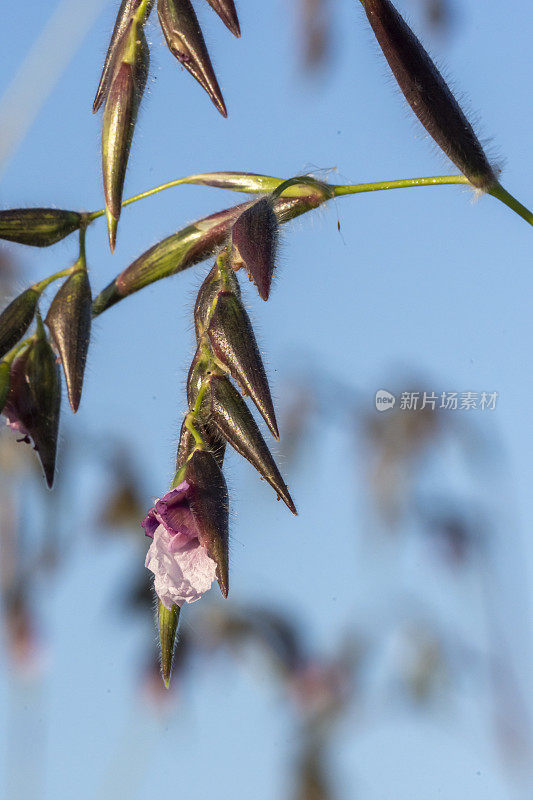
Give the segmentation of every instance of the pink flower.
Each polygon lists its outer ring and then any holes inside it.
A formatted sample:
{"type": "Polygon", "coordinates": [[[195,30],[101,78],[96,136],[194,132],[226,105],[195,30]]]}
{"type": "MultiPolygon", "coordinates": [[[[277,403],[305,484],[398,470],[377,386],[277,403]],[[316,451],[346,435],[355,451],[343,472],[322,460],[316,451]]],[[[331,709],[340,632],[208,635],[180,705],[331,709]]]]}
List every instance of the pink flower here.
{"type": "Polygon", "coordinates": [[[216,574],[217,565],[200,542],[200,532],[190,505],[191,485],[184,480],[179,486],[166,493],[163,498],[157,500],[154,506],[148,513],[142,523],[146,535],[152,537],[153,541],[148,551],[145,566],[154,573],[154,588],[163,605],[170,610],[173,604],[180,607],[185,603],[193,603],[210,589],[216,574]]]}

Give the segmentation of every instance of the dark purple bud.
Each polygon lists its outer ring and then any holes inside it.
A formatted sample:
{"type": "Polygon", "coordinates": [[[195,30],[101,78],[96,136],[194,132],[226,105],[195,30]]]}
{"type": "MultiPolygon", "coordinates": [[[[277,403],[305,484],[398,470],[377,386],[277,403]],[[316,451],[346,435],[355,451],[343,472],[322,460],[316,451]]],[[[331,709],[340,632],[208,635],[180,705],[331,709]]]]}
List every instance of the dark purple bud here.
{"type": "Polygon", "coordinates": [[[221,292],[218,297],[209,325],[208,334],[214,353],[229,370],[231,374],[245,392],[250,396],[275,438],[280,439],[271,395],[265,371],[250,320],[239,299],[229,292],[221,292]]]}
{"type": "Polygon", "coordinates": [[[23,208],[0,211],[0,238],[23,244],[40,247],[50,246],[64,238],[79,228],[82,221],[82,215],[77,212],[50,208],[23,208]]]}
{"type": "Polygon", "coordinates": [[[160,22],[168,47],[172,53],[178,60],[193,76],[205,90],[218,110],[223,116],[227,118],[227,110],[213,68],[199,23],[190,0],[158,0],[157,9],[160,22]]]}
{"type": "Polygon", "coordinates": [[[61,394],[60,371],[54,354],[46,338],[40,336],[31,346],[13,361],[10,377],[10,389],[3,412],[6,416],[11,427],[22,435],[27,442],[31,436],[43,468],[48,485],[52,486],[54,478],[61,394]]]}
{"type": "Polygon", "coordinates": [[[195,305],[194,314],[196,336],[198,340],[208,326],[214,303],[219,293],[226,289],[230,291],[239,298],[240,296],[240,287],[236,276],[232,271],[228,272],[226,280],[221,275],[216,263],[207,276],[199,290],[195,305]]]}
{"type": "Polygon", "coordinates": [[[242,260],[248,272],[249,276],[254,282],[262,299],[267,300],[269,296],[274,267],[277,239],[277,218],[270,200],[265,197],[245,210],[236,221],[232,230],[232,241],[238,259],[242,260]]]}
{"type": "Polygon", "coordinates": [[[240,37],[241,33],[237,14],[233,0],[208,0],[209,4],[222,20],[227,27],[236,37],[240,37]]]}
{"type": "Polygon", "coordinates": [[[22,338],[34,318],[37,302],[40,296],[40,292],[34,288],[30,287],[11,302],[0,315],[0,359],[22,338]]]}
{"type": "Polygon", "coordinates": [[[476,188],[487,192],[497,181],[495,174],[471,125],[445,81],[423,46],[389,0],[361,0],[375,35],[404,96],[414,112],[428,132],[451,160],[476,188]]]}
{"type": "MultiPolygon", "coordinates": [[[[117,57],[120,57],[121,41],[130,20],[133,15],[143,0],[122,0],[113,31],[104,63],[100,81],[93,105],[93,113],[96,113],[107,96],[111,80],[117,57]]],[[[153,6],[153,0],[149,4],[145,14],[145,20],[150,13],[153,6]]]]}
{"type": "Polygon", "coordinates": [[[292,499],[270,452],[254,419],[239,393],[226,378],[212,375],[210,379],[210,390],[209,394],[211,415],[212,421],[224,437],[236,451],[248,460],[269,483],[284,501],[293,514],[297,513],[292,499]]]}
{"type": "Polygon", "coordinates": [[[217,566],[217,579],[223,596],[227,597],[229,588],[228,559],[228,495],[226,483],[222,472],[212,454],[204,450],[196,450],[186,464],[184,480],[190,485],[189,502],[199,533],[199,540],[217,566]]]}
{"type": "Polygon", "coordinates": [[[91,325],[91,309],[92,301],[90,285],[86,270],[82,269],[70,275],[55,296],[51,304],[45,321],[50,330],[52,339],[60,357],[65,375],[69,400],[72,410],[76,412],[80,403],[91,325]]]}
{"type": "Polygon", "coordinates": [[[122,45],[125,58],[133,60],[122,60],[117,56],[117,63],[111,80],[104,110],[102,128],[102,163],[104,190],[109,233],[110,249],[114,251],[118,221],[120,217],[123,189],[127,165],[139,106],[145,86],[148,68],[148,48],[143,31],[131,24],[124,33],[122,45]]]}

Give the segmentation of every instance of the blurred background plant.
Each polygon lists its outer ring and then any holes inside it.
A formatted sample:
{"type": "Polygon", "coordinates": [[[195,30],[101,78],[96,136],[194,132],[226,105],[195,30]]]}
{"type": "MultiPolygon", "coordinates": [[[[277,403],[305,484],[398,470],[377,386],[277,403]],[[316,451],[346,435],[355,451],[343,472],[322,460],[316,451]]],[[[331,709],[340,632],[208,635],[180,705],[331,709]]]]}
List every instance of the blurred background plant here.
{"type": "MultiPolygon", "coordinates": [[[[230,459],[230,480],[244,488],[232,516],[233,590],[226,603],[213,592],[182,625],[172,688],[166,692],[160,678],[149,575],[142,567],[146,545],[138,523],[172,470],[185,368],[194,350],[189,307],[206,269],[133,298],[100,324],[79,419],[64,422],[55,492],[46,491],[32,454],[7,431],[0,436],[2,645],[0,691],[3,724],[0,790],[7,799],[152,797],[154,792],[181,792],[192,800],[209,796],[328,800],[419,797],[527,798],[531,787],[530,581],[532,547],[524,537],[532,518],[527,398],[532,387],[521,366],[528,362],[530,240],[526,226],[486,202],[471,207],[459,188],[457,195],[370,199],[345,208],[338,236],[335,208],[313,223],[305,220],[287,236],[272,309],[261,309],[262,335],[282,411],[280,457],[301,514],[295,524],[271,506],[247,468],[230,459]],[[375,410],[374,393],[384,386],[398,397],[403,391],[498,390],[500,400],[494,412],[375,410]],[[169,364],[168,343],[175,343],[175,362],[169,364]]],[[[174,173],[231,168],[285,174],[334,163],[368,179],[437,172],[431,150],[412,138],[412,124],[383,87],[383,63],[355,86],[370,54],[359,8],[329,0],[297,0],[241,10],[243,38],[225,81],[233,96],[227,128],[170,77],[155,107],[140,124],[145,163],[131,168],[130,184],[142,189],[174,173]],[[284,41],[278,25],[288,12],[293,16],[284,41]],[[353,109],[346,109],[347,91],[354,93],[353,109]]],[[[30,1],[25,29],[11,19],[5,57],[13,80],[22,63],[28,91],[0,101],[0,119],[11,118],[0,137],[4,174],[3,203],[99,207],[100,180],[94,169],[98,123],[91,129],[86,109],[114,9],[108,6],[61,78],[77,36],[56,18],[73,12],[73,4],[60,3],[47,27],[57,67],[48,84],[21,49],[44,27],[49,9],[30,1]]],[[[455,70],[504,142],[512,185],[529,186],[529,170],[521,171],[533,115],[521,106],[498,70],[487,80],[492,45],[507,38],[509,72],[525,61],[533,15],[523,2],[513,4],[524,16],[523,32],[504,26],[503,11],[490,1],[480,22],[478,5],[408,0],[400,6],[453,62],[455,70]],[[481,53],[470,77],[471,48],[481,53]]],[[[117,255],[95,256],[89,267],[102,286],[151,240],[206,212],[201,187],[123,215],[117,255]]],[[[4,246],[0,252],[1,294],[7,299],[50,265],[52,256],[4,246]]],[[[87,30],[97,17],[97,3],[83,21],[87,30]]]]}

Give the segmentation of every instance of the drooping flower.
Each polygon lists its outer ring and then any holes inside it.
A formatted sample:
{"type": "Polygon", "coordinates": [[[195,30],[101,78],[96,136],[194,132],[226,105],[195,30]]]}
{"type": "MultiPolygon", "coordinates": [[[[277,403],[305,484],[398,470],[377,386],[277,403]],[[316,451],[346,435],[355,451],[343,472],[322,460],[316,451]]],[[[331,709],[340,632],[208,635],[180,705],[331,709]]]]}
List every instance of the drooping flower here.
{"type": "Polygon", "coordinates": [[[194,602],[210,589],[216,577],[217,564],[210,556],[205,546],[200,543],[201,533],[192,510],[190,502],[192,487],[186,480],[165,494],[148,513],[142,523],[146,535],[154,539],[147,553],[145,566],[154,573],[154,588],[163,605],[170,610],[174,604],[180,607],[184,604],[194,602]]]}

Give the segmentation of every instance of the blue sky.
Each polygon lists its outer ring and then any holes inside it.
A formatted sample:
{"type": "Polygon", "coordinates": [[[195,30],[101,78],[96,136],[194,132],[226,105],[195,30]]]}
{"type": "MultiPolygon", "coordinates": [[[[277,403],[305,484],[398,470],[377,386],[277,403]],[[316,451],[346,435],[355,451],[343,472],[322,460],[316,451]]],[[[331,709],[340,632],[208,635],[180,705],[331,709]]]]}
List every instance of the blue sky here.
{"type": "MultiPolygon", "coordinates": [[[[531,498],[531,228],[490,196],[478,201],[463,187],[441,187],[345,197],[283,230],[275,288],[267,305],[246,285],[243,291],[281,409],[291,376],[303,374],[320,384],[325,373],[358,391],[365,413],[371,414],[376,389],[406,390],[407,375],[415,374],[429,391],[498,391],[497,411],[475,417],[476,430],[496,447],[497,459],[468,470],[452,446],[427,463],[422,490],[481,500],[497,533],[492,574],[499,608],[528,706],[532,707],[530,622],[533,504],[531,498]]],[[[113,614],[114,590],[143,557],[143,537],[137,550],[116,539],[105,545],[91,535],[89,502],[103,480],[90,464],[68,482],[80,502],[60,512],[75,539],[67,570],[55,586],[40,586],[51,668],[45,686],[25,696],[5,667],[0,683],[2,719],[16,701],[23,732],[46,737],[43,798],[107,799],[119,791],[132,800],[181,791],[188,800],[202,800],[216,791],[220,797],[266,800],[287,796],[287,765],[297,738],[295,727],[272,682],[254,665],[221,660],[215,670],[199,664],[182,691],[180,705],[164,721],[154,719],[140,701],[133,666],[151,629],[113,614]]],[[[335,42],[330,66],[314,79],[302,74],[298,57],[296,3],[255,1],[239,6],[243,37],[235,41],[205,3],[197,6],[229,112],[224,121],[195,82],[167,53],[154,13],[148,31],[153,60],[126,176],[126,196],[191,172],[245,170],[286,177],[312,170],[334,182],[359,182],[456,172],[429,140],[402,100],[356,0],[332,3],[335,42]]],[[[393,545],[365,548],[366,536],[377,524],[365,481],[365,450],[351,431],[319,420],[289,483],[301,515],[294,520],[246,464],[230,453],[226,464],[232,515],[232,603],[270,602],[293,611],[319,649],[332,650],[353,624],[362,629],[375,612],[381,625],[400,595],[410,594],[418,616],[439,617],[473,644],[484,637],[475,575],[455,580],[433,571],[416,547],[398,559],[393,545]]],[[[75,438],[76,426],[93,437],[119,436],[129,441],[140,467],[147,506],[168,487],[184,402],[184,383],[193,350],[192,305],[207,264],[143,290],[96,320],[82,405],[75,420],[64,403],[62,428],[75,438]]],[[[499,764],[483,688],[470,681],[430,714],[407,713],[384,700],[367,725],[353,708],[335,740],[333,763],[340,797],[498,800],[526,795],[519,781],[512,790],[499,764]]],[[[443,39],[425,30],[419,2],[398,2],[474,115],[491,154],[504,166],[502,184],[527,205],[533,205],[530,152],[533,111],[523,87],[530,67],[533,12],[525,0],[456,3],[456,25],[443,39]]],[[[0,185],[2,208],[36,205],[92,210],[102,207],[99,142],[101,119],[90,111],[117,4],[107,2],[7,164],[0,185]]],[[[88,265],[96,292],[151,244],[195,219],[237,201],[239,196],[201,187],[179,187],[127,208],[121,219],[116,253],[110,256],[102,220],[88,232],[88,265]]],[[[3,87],[10,82],[51,12],[49,5],[30,0],[4,16],[3,87]]],[[[20,287],[70,264],[76,257],[74,236],[48,250],[9,247],[21,268],[20,287]]],[[[196,607],[190,608],[185,624],[193,626],[196,607]]]]}

